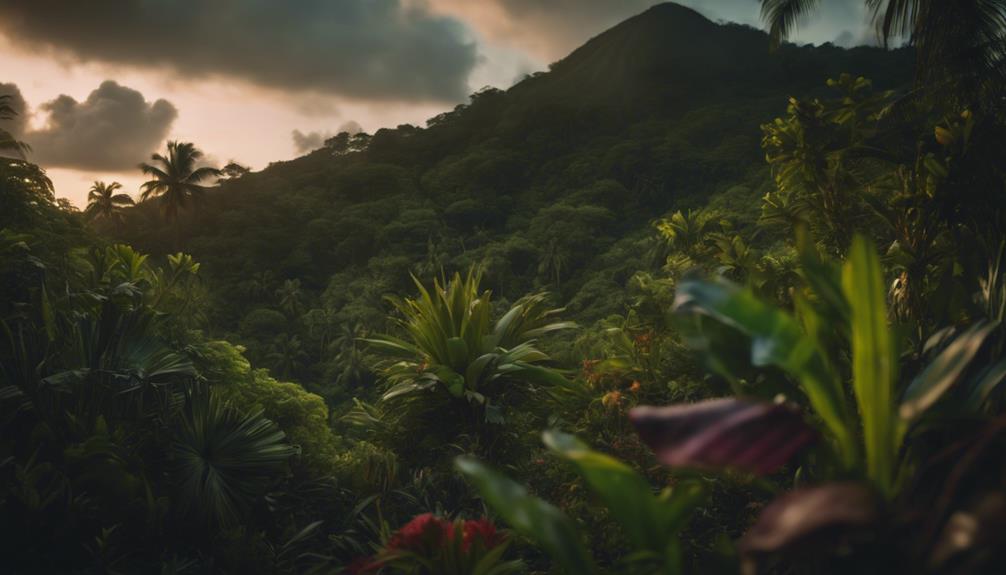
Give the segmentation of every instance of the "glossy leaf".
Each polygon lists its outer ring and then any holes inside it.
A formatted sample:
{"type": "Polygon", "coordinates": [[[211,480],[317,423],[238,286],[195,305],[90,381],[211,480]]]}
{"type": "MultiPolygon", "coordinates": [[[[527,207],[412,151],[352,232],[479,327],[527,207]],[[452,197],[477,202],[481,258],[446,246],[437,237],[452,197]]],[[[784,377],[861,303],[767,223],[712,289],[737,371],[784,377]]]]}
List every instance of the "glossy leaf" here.
{"type": "Polygon", "coordinates": [[[491,469],[474,458],[460,457],[455,460],[456,468],[471,481],[489,506],[510,525],[513,530],[531,539],[544,548],[555,561],[571,574],[585,574],[596,573],[596,568],[581,539],[574,522],[556,507],[528,493],[525,488],[502,474],[491,469]]]}
{"type": "Polygon", "coordinates": [[[854,461],[857,450],[853,436],[847,424],[849,417],[846,410],[843,390],[837,376],[830,367],[817,341],[807,335],[793,317],[761,301],[749,291],[725,282],[693,281],[683,281],[677,291],[675,306],[679,312],[700,312],[708,314],[717,320],[736,328],[751,338],[751,361],[756,366],[777,366],[797,378],[815,411],[835,438],[847,463],[854,461]]]}
{"type": "Polygon", "coordinates": [[[804,419],[798,409],[788,405],[729,398],[665,407],[636,407],[630,413],[630,419],[643,441],[653,450],[660,461],[669,466],[715,470],[736,469],[762,475],[776,471],[798,453],[815,441],[817,433],[804,419]]]}
{"type": "MultiPolygon", "coordinates": [[[[634,546],[639,549],[651,550],[662,554],[673,539],[691,509],[691,505],[675,505],[657,498],[647,480],[625,464],[607,455],[593,451],[584,443],[571,435],[555,431],[546,431],[543,436],[544,442],[549,449],[572,463],[591,488],[604,502],[613,518],[617,520],[634,546]]],[[[686,498],[694,502],[699,494],[683,488],[679,500],[686,498]]]]}
{"type": "MultiPolygon", "coordinates": [[[[952,340],[926,367],[911,383],[904,393],[900,408],[900,416],[907,421],[914,420],[934,404],[957,382],[968,367],[982,346],[989,334],[999,325],[993,322],[980,322],[952,340]]],[[[984,388],[994,384],[993,379],[983,387],[980,383],[976,392],[985,395],[984,388]]]]}
{"type": "Polygon", "coordinates": [[[897,368],[896,346],[887,323],[886,294],[882,268],[875,249],[864,237],[856,236],[843,270],[843,288],[850,305],[850,319],[853,386],[862,423],[865,445],[867,473],[886,493],[892,490],[901,431],[894,410],[894,390],[897,368]]]}
{"type": "Polygon", "coordinates": [[[972,412],[978,412],[989,396],[994,390],[1006,377],[1006,359],[1003,359],[985,369],[976,380],[971,388],[971,392],[966,401],[966,407],[972,412]]]}

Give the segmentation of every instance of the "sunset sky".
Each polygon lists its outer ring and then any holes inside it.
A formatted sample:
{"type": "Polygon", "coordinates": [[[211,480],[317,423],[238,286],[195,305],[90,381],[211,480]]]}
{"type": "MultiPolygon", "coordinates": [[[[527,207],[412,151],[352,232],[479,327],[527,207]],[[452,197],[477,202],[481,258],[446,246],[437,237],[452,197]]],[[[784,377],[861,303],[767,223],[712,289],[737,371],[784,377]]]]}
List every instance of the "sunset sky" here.
{"type": "MultiPolygon", "coordinates": [[[[486,85],[506,88],[527,73],[541,70],[602,30],[657,3],[644,0],[302,0],[291,2],[263,0],[92,0],[0,0],[0,93],[10,94],[23,115],[3,125],[34,147],[31,159],[47,169],[59,195],[81,205],[93,180],[120,181],[134,196],[142,179],[135,166],[171,138],[195,142],[218,166],[232,159],[259,170],[272,161],[295,158],[346,126],[358,125],[368,132],[405,123],[423,125],[426,119],[467,100],[467,94],[486,85]]],[[[848,45],[873,42],[861,1],[828,0],[815,18],[802,25],[796,41],[848,45]]],[[[759,25],[757,0],[691,0],[683,2],[713,19],[759,25]]]]}

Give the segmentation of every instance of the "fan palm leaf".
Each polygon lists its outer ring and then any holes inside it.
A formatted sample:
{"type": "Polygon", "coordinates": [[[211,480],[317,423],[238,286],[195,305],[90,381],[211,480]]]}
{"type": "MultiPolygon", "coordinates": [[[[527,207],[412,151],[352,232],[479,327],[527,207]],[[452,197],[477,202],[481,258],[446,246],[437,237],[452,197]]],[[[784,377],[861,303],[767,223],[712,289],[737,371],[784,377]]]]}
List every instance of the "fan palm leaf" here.
{"type": "Polygon", "coordinates": [[[244,414],[217,399],[212,393],[204,393],[190,398],[172,445],[173,474],[184,512],[196,517],[207,526],[223,526],[235,524],[247,508],[260,498],[291,457],[298,453],[298,448],[288,443],[285,435],[275,424],[258,413],[244,414]]]}

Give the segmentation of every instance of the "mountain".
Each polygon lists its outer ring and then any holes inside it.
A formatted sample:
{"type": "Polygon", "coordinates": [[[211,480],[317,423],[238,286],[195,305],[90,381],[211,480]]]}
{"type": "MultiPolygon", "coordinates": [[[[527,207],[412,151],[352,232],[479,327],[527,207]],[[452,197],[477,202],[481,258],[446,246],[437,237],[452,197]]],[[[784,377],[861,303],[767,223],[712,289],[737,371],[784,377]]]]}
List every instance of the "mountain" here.
{"type": "MultiPolygon", "coordinates": [[[[766,33],[746,26],[713,23],[693,10],[662,3],[598,35],[542,73],[533,74],[506,91],[489,88],[472,95],[470,102],[429,120],[426,127],[401,126],[327,147],[222,184],[180,222],[187,250],[201,262],[210,287],[213,330],[246,344],[253,359],[268,365],[266,350],[277,333],[298,335],[312,359],[297,377],[309,381],[326,381],[334,367],[320,344],[315,350],[319,320],[335,330],[358,325],[382,328],[385,293],[411,293],[411,272],[427,280],[438,272],[482,264],[488,286],[507,299],[537,288],[549,288],[579,319],[587,321],[624,310],[625,284],[634,273],[655,265],[645,252],[653,246],[650,222],[671,210],[705,207],[743,227],[757,218],[758,200],[771,186],[760,148],[759,125],[784,112],[788,97],[825,93],[825,79],[846,72],[883,80],[882,88],[897,88],[910,82],[912,55],[906,50],[787,45],[771,53],[766,33]],[[286,279],[299,282],[301,310],[282,309],[276,293],[286,279]]],[[[169,251],[174,233],[158,216],[156,206],[146,202],[135,210],[120,235],[136,246],[155,253],[169,251]]]]}

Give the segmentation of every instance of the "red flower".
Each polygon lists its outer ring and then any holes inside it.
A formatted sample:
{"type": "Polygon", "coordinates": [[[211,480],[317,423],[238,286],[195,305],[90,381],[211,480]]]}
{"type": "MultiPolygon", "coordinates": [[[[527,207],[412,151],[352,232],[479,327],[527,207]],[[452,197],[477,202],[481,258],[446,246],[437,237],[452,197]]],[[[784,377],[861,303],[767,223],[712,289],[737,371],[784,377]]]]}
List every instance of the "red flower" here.
{"type": "Polygon", "coordinates": [[[387,546],[388,550],[403,550],[420,552],[438,547],[444,539],[445,534],[452,529],[451,523],[435,516],[431,513],[425,513],[415,517],[408,523],[399,529],[389,540],[387,546]]]}
{"type": "Polygon", "coordinates": [[[483,518],[478,520],[469,520],[464,523],[463,532],[463,540],[462,547],[466,552],[476,539],[481,540],[484,549],[488,551],[496,547],[505,541],[505,536],[497,530],[494,524],[487,519],[483,518]]]}
{"type": "Polygon", "coordinates": [[[349,565],[345,567],[343,573],[347,575],[361,575],[374,572],[384,565],[381,561],[377,561],[370,557],[358,557],[352,561],[349,565]]]}

